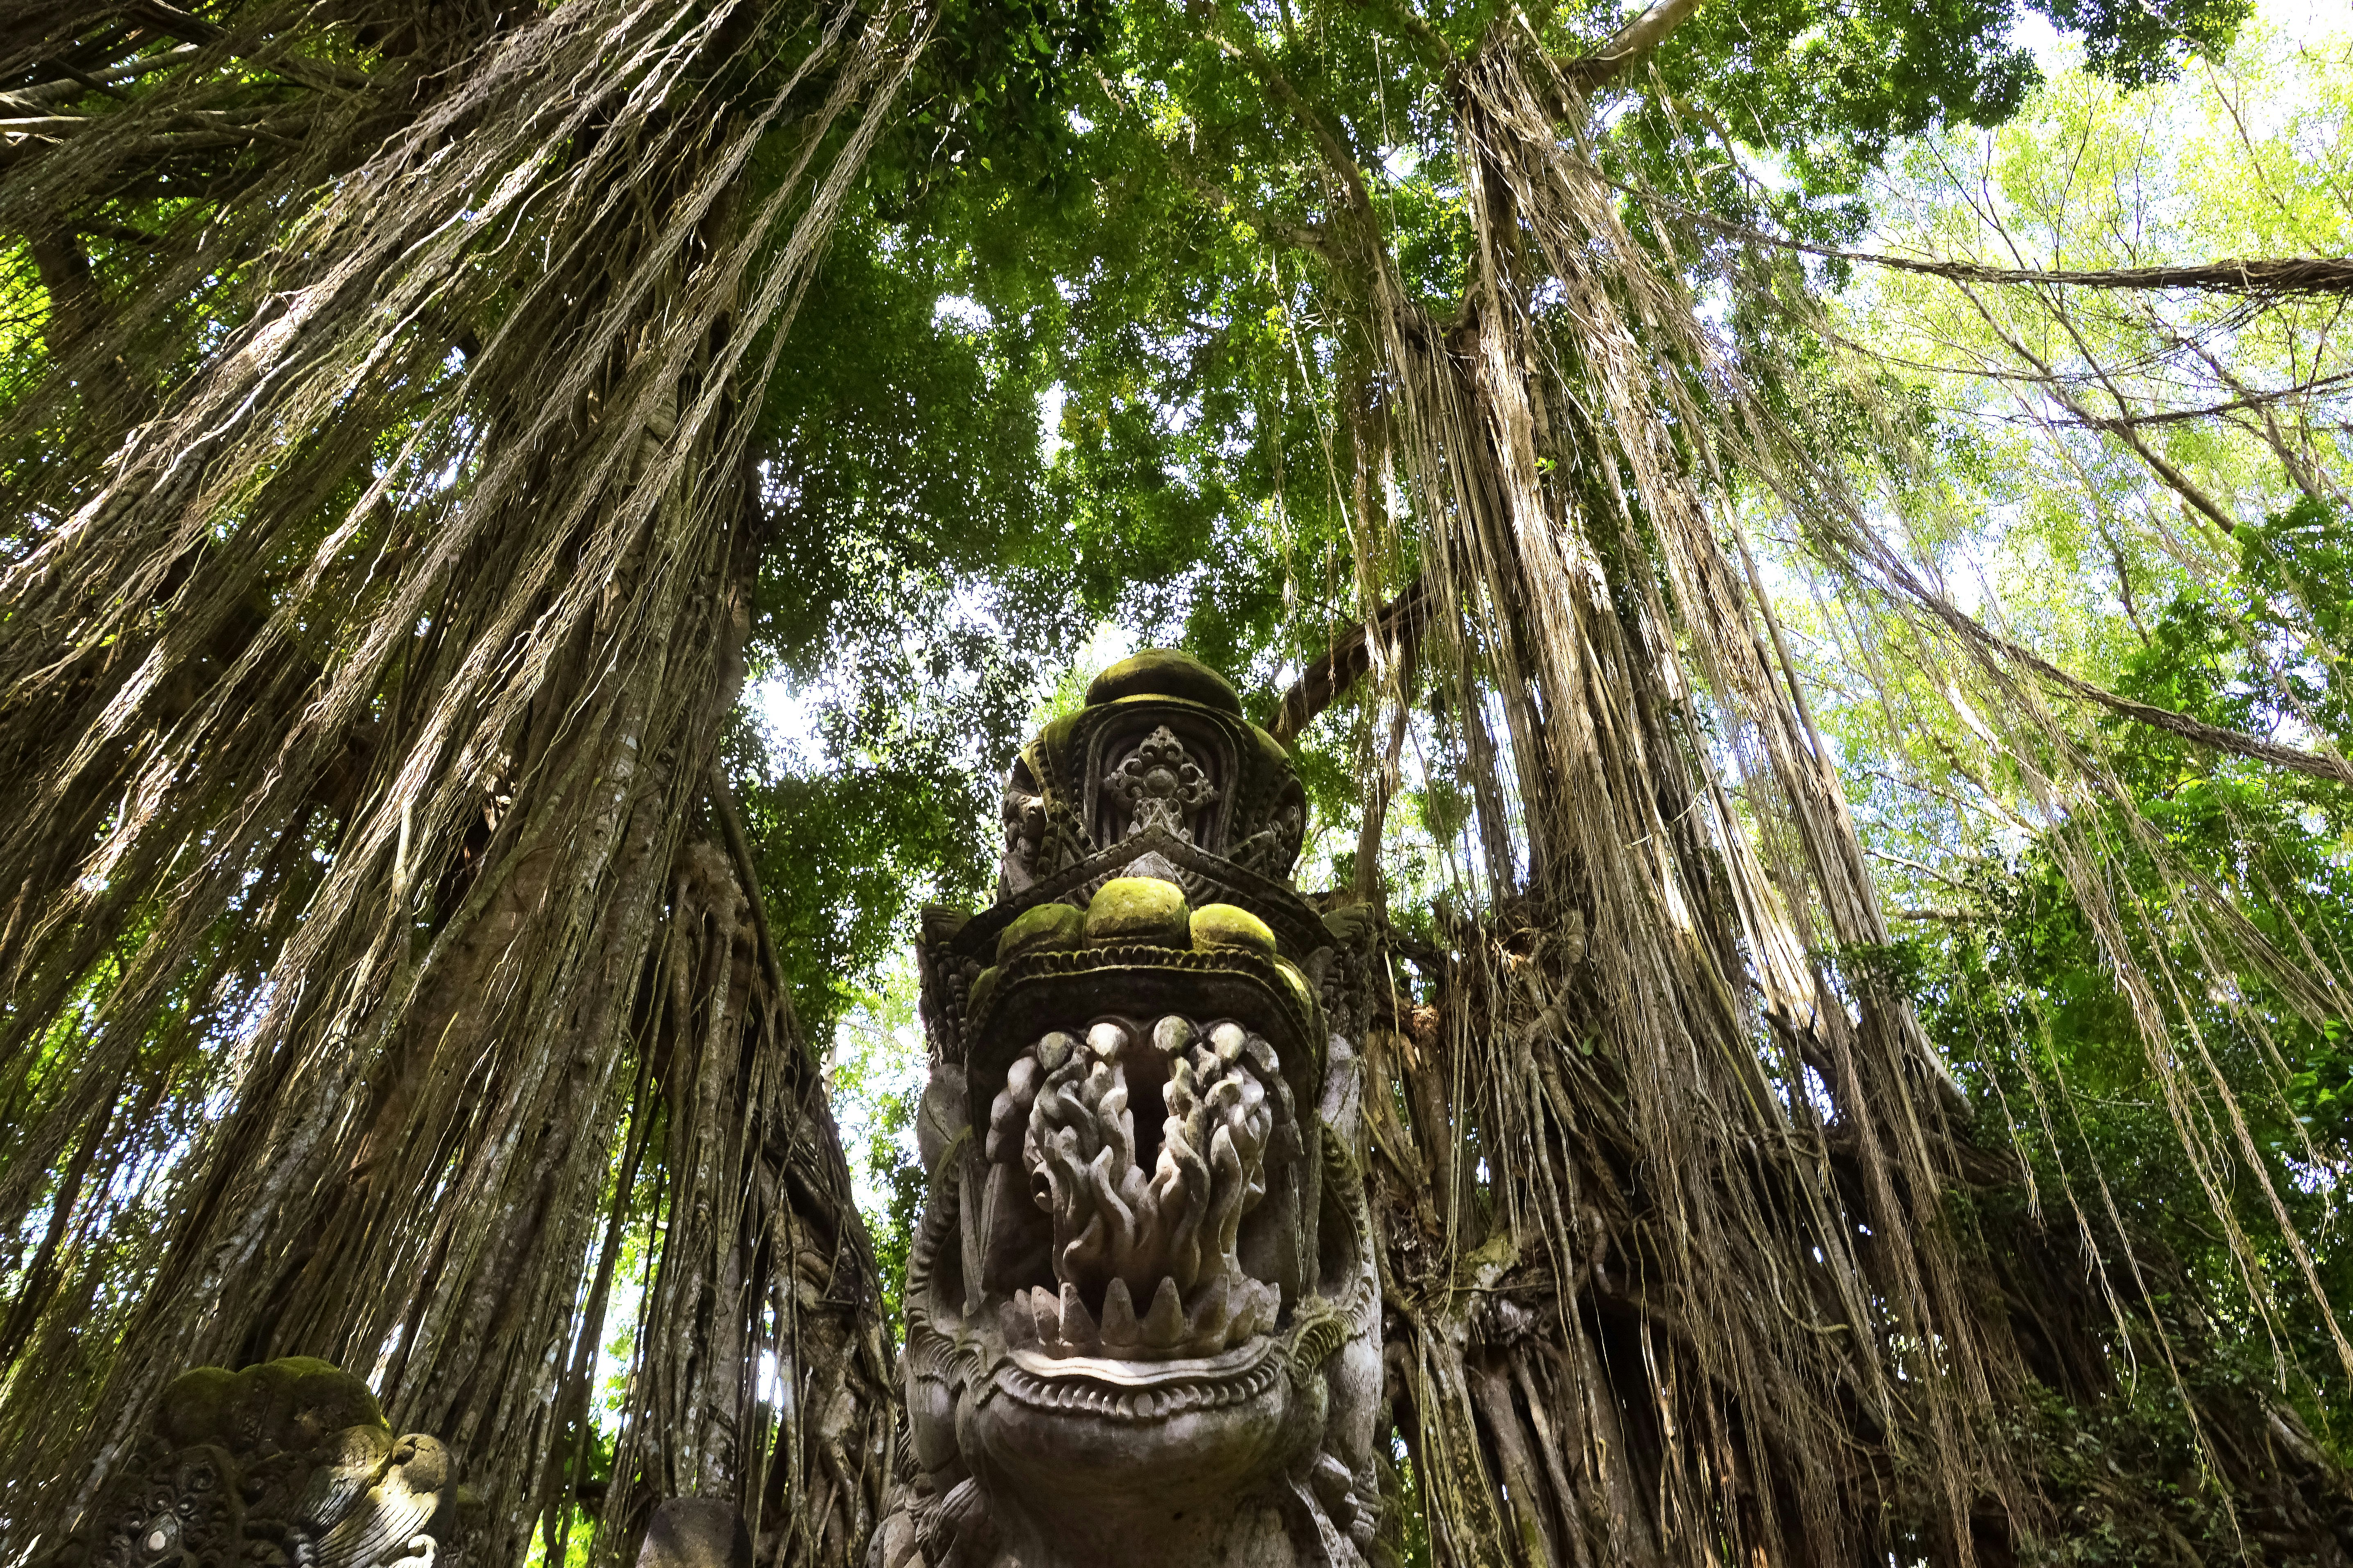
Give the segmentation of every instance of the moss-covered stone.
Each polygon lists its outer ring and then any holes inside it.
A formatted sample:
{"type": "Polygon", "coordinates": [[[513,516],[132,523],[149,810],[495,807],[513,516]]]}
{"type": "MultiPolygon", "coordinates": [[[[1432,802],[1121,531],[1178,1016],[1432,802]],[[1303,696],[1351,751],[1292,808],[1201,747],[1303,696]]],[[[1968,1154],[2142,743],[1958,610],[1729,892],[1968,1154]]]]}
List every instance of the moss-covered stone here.
{"type": "Polygon", "coordinates": [[[973,981],[968,994],[965,1013],[965,1017],[978,1017],[997,987],[1001,972],[998,967],[992,966],[982,971],[973,981]]]}
{"type": "Polygon", "coordinates": [[[156,1420],[157,1430],[175,1447],[206,1441],[228,1429],[237,1395],[246,1386],[231,1370],[221,1367],[198,1367],[182,1374],[166,1388],[160,1402],[156,1420]]]}
{"type": "Polygon", "coordinates": [[[1276,952],[1276,939],[1268,924],[1244,909],[1228,904],[1211,904],[1194,910],[1190,921],[1191,944],[1197,949],[1247,949],[1271,955],[1276,952]]]}
{"type": "Polygon", "coordinates": [[[1242,711],[1236,689],[1215,670],[1187,655],[1173,649],[1146,649],[1112,665],[1091,683],[1084,700],[1087,707],[1098,706],[1129,697],[1148,695],[1176,698],[1238,715],[1242,711]]]}
{"type": "Polygon", "coordinates": [[[215,1442],[238,1450],[258,1445],[264,1449],[298,1450],[312,1447],[329,1434],[354,1426],[385,1426],[377,1399],[364,1380],[316,1357],[290,1357],[233,1372],[218,1367],[195,1368],[174,1380],[161,1397],[156,1420],[157,1431],[176,1447],[215,1442]]]}
{"type": "Polygon", "coordinates": [[[1179,948],[1190,946],[1189,915],[1183,890],[1175,884],[1156,878],[1118,878],[1106,882],[1092,899],[1085,917],[1084,933],[1087,943],[1143,942],[1179,948]]]}
{"type": "Polygon", "coordinates": [[[1377,928],[1379,916],[1372,905],[1356,903],[1324,911],[1321,921],[1335,943],[1344,946],[1353,945],[1377,928]]]}
{"type": "Polygon", "coordinates": [[[997,960],[1000,964],[1028,952],[1071,950],[1082,944],[1086,915],[1070,903],[1052,902],[1029,910],[1010,922],[1000,934],[997,948],[997,960]]]}
{"type": "Polygon", "coordinates": [[[1316,996],[1303,973],[1288,961],[1278,958],[1275,962],[1275,967],[1303,1010],[1313,1016],[1316,1005],[1316,996]]]}

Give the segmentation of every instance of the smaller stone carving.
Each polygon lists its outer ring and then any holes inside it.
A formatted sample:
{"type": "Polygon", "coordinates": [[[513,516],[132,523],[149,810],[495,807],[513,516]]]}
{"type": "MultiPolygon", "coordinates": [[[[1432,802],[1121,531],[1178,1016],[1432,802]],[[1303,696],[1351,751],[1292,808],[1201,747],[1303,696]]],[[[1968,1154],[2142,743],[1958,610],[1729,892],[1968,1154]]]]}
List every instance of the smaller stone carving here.
{"type": "Polygon", "coordinates": [[[1156,728],[1113,767],[1103,782],[1105,796],[1124,813],[1127,825],[1123,837],[1133,838],[1156,826],[1186,843],[1196,839],[1191,826],[1194,814],[1219,798],[1218,786],[1189,755],[1182,741],[1165,724],[1156,728]]]}
{"type": "Polygon", "coordinates": [[[182,1375],[164,1393],[152,1431],[102,1491],[87,1525],[47,1561],[57,1568],[457,1568],[454,1537],[461,1491],[457,1463],[448,1448],[430,1435],[394,1436],[366,1384],[323,1361],[298,1356],[236,1371],[201,1367],[182,1375]]]}
{"type": "Polygon", "coordinates": [[[1035,883],[1037,860],[1048,829],[1043,797],[1026,788],[1018,778],[1007,785],[1002,797],[1003,851],[1000,865],[999,897],[1009,897],[1026,890],[1035,883]]]}
{"type": "Polygon", "coordinates": [[[666,1500],[656,1509],[647,1529],[637,1562],[637,1568],[754,1568],[754,1552],[743,1515],[732,1502],[718,1499],[681,1498],[666,1500]]]}

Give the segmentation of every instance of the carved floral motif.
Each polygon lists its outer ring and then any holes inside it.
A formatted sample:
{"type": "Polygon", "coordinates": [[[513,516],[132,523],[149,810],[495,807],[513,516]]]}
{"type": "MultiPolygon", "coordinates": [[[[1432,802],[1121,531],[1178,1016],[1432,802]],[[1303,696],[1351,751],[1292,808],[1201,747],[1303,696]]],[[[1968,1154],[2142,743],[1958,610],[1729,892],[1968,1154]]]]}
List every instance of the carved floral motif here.
{"type": "Polygon", "coordinates": [[[1191,825],[1195,814],[1219,798],[1219,788],[1187,752],[1182,741],[1166,725],[1158,726],[1114,765],[1103,782],[1106,797],[1122,810],[1127,823],[1124,837],[1134,837],[1156,826],[1186,843],[1195,841],[1191,825]]]}

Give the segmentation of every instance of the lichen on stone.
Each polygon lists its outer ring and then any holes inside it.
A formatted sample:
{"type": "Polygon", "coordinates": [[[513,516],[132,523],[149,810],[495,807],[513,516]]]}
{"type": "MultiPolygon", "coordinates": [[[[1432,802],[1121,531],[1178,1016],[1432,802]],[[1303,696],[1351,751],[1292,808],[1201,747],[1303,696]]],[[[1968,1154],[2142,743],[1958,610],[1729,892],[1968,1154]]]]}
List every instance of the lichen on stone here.
{"type": "Polygon", "coordinates": [[[1276,940],[1271,928],[1263,920],[1237,905],[1210,903],[1194,911],[1190,922],[1191,944],[1197,949],[1243,948],[1271,954],[1276,952],[1276,940]]]}
{"type": "Polygon", "coordinates": [[[1173,883],[1155,878],[1115,878],[1105,883],[1091,901],[1084,922],[1085,940],[1091,944],[1142,942],[1175,947],[1190,946],[1190,920],[1183,889],[1173,883]]]}

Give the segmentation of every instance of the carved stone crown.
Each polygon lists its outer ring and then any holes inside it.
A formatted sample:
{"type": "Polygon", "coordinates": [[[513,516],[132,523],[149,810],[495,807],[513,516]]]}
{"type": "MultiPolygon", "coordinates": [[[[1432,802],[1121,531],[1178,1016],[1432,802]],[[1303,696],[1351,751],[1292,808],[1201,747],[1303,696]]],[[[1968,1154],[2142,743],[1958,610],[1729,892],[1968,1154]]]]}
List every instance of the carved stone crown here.
{"type": "MultiPolygon", "coordinates": [[[[1280,743],[1242,717],[1235,689],[1218,673],[1182,653],[1152,649],[1113,665],[1092,682],[1082,710],[1051,723],[1019,754],[1004,795],[1005,853],[997,897],[1011,900],[1057,873],[1150,835],[1171,839],[1273,880],[1287,877],[1300,849],[1305,821],[1304,795],[1280,743]]],[[[1198,878],[1183,875],[1183,861],[1172,861],[1175,879],[1199,892],[1198,878]]],[[[1146,866],[1145,872],[1167,876],[1170,867],[1146,866]]]]}

